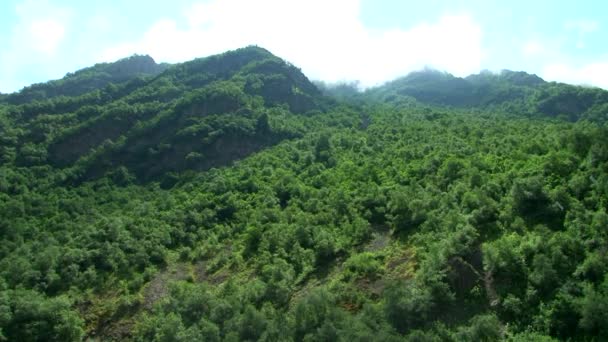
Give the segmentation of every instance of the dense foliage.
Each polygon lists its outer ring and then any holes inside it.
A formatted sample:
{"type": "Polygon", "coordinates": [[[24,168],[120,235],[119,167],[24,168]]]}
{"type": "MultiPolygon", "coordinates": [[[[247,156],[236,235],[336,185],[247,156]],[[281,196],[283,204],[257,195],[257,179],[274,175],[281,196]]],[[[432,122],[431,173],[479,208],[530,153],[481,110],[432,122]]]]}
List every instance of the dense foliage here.
{"type": "Polygon", "coordinates": [[[459,80],[441,73],[432,77],[449,80],[444,87],[415,85],[425,74],[410,75],[406,93],[399,81],[362,93],[325,86],[325,93],[339,92],[334,99],[322,95],[298,69],[258,47],[250,47],[169,67],[155,77],[135,77],[75,95],[68,94],[20,104],[0,103],[0,340],[17,341],[123,340],[144,341],[292,340],[297,341],[496,341],[607,340],[608,334],[608,139],[606,91],[553,84],[523,73],[483,74],[459,80]],[[463,82],[487,89],[486,95],[467,95],[463,82]],[[580,100],[584,107],[562,107],[580,100]]]}

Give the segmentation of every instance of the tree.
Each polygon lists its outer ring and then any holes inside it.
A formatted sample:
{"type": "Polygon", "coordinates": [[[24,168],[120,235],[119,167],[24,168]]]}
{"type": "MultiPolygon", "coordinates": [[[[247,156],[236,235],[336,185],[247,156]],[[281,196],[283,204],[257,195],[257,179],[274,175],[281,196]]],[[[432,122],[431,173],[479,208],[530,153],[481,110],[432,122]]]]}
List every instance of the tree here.
{"type": "Polygon", "coordinates": [[[404,333],[412,329],[420,327],[426,322],[429,314],[433,306],[433,303],[430,292],[425,288],[417,286],[411,282],[404,284],[397,283],[391,286],[384,292],[384,309],[387,320],[399,333],[404,333]]]}
{"type": "Polygon", "coordinates": [[[84,335],[83,320],[71,308],[71,304],[67,297],[47,298],[33,290],[9,290],[0,294],[0,298],[8,299],[8,303],[0,304],[3,310],[2,317],[4,321],[2,325],[3,335],[10,341],[80,341],[84,335]],[[10,313],[5,309],[10,308],[10,313]]]}
{"type": "Polygon", "coordinates": [[[418,227],[426,220],[425,204],[422,200],[417,198],[409,189],[402,189],[392,193],[388,205],[388,215],[389,221],[394,230],[399,233],[402,233],[415,230],[418,227]]]}

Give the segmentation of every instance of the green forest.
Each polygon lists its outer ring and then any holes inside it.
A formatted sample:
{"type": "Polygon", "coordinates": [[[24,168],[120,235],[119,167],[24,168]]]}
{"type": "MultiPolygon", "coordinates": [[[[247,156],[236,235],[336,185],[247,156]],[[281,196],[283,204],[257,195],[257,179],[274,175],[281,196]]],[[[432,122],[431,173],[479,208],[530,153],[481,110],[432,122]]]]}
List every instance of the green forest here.
{"type": "Polygon", "coordinates": [[[148,56],[133,56],[114,63],[103,63],[66,75],[63,79],[37,84],[0,98],[0,341],[604,341],[608,338],[608,91],[545,81],[522,71],[485,72],[462,79],[437,70],[422,70],[377,87],[360,91],[355,84],[312,83],[298,68],[262,48],[253,46],[179,64],[158,64],[148,56]]]}

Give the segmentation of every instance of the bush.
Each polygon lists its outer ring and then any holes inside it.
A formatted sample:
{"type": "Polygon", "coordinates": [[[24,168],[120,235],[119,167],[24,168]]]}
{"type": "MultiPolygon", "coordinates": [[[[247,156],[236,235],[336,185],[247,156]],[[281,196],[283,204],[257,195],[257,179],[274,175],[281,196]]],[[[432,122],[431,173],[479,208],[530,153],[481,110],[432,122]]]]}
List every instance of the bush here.
{"type": "Polygon", "coordinates": [[[345,266],[348,271],[356,276],[360,276],[364,277],[373,278],[378,275],[381,271],[381,263],[378,259],[378,257],[373,254],[368,252],[357,254],[352,256],[345,262],[345,266]]]}

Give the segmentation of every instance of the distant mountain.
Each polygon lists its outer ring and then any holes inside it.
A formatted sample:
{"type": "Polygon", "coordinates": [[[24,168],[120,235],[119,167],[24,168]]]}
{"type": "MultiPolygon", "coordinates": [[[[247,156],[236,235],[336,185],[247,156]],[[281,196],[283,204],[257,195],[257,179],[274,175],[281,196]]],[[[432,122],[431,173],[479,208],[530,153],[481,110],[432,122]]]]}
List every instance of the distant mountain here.
{"type": "Polygon", "coordinates": [[[532,87],[541,85],[547,83],[543,79],[534,74],[529,74],[525,72],[521,71],[502,70],[501,72],[495,73],[488,71],[483,71],[478,74],[474,74],[467,77],[465,79],[470,82],[477,85],[488,85],[492,83],[505,83],[517,86],[525,86],[532,87]]]}
{"type": "Polygon", "coordinates": [[[483,108],[500,110],[518,114],[547,116],[554,117],[560,116],[571,121],[575,121],[581,118],[605,121],[608,117],[608,113],[605,104],[608,99],[608,92],[598,88],[590,88],[545,81],[539,77],[528,73],[505,70],[499,73],[485,72],[463,78],[456,77],[448,73],[435,70],[428,69],[421,71],[413,72],[408,75],[376,88],[370,89],[367,94],[378,101],[399,103],[411,98],[421,103],[464,108],[483,108]]]}
{"type": "Polygon", "coordinates": [[[135,55],[112,63],[102,63],[68,74],[61,79],[32,85],[27,87],[16,93],[11,94],[7,96],[7,101],[12,104],[21,104],[36,100],[42,100],[60,96],[77,96],[98,89],[102,88],[110,83],[121,83],[137,77],[153,76],[157,75],[168,67],[168,64],[157,64],[149,55],[135,55]]]}

